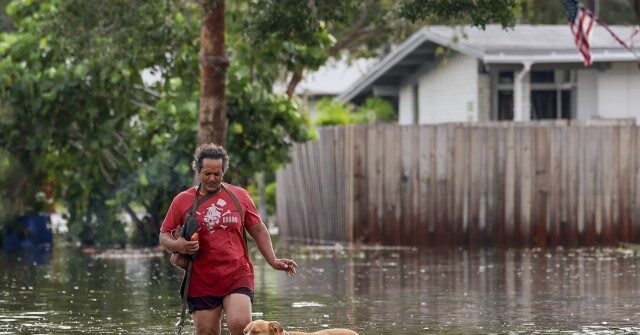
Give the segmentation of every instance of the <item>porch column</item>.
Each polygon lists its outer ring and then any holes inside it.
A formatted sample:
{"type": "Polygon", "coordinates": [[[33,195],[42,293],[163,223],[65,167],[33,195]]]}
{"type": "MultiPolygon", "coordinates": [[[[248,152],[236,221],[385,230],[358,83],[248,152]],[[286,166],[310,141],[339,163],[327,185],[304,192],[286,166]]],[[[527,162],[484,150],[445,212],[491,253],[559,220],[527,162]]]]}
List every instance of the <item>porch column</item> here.
{"type": "Polygon", "coordinates": [[[522,70],[515,73],[514,82],[514,102],[513,104],[514,108],[513,115],[514,121],[526,121],[530,120],[530,89],[529,74],[531,67],[531,62],[524,62],[522,70]]]}

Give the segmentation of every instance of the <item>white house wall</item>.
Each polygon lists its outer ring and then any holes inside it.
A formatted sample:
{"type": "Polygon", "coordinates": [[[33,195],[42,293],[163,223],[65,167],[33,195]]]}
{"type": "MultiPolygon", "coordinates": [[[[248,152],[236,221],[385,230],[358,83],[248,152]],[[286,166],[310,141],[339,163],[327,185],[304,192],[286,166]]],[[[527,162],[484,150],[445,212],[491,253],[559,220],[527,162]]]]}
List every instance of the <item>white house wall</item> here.
{"type": "Polygon", "coordinates": [[[478,121],[478,67],[476,58],[457,53],[448,58],[447,62],[434,68],[423,75],[419,80],[419,88],[420,96],[419,107],[420,111],[419,118],[419,124],[427,124],[478,121]]]}
{"type": "Polygon", "coordinates": [[[491,88],[491,78],[489,74],[479,74],[478,77],[478,121],[491,121],[491,99],[492,95],[491,88]]]}
{"type": "Polygon", "coordinates": [[[413,85],[405,85],[400,88],[399,99],[399,114],[398,123],[401,125],[409,125],[413,124],[414,120],[414,108],[413,85]]]}
{"type": "Polygon", "coordinates": [[[576,119],[590,119],[597,116],[598,108],[598,70],[594,69],[581,69],[576,72],[576,119]]]}
{"type": "Polygon", "coordinates": [[[598,116],[602,118],[635,118],[636,122],[640,121],[640,72],[637,67],[637,63],[631,62],[613,63],[611,68],[598,73],[598,116]]]}

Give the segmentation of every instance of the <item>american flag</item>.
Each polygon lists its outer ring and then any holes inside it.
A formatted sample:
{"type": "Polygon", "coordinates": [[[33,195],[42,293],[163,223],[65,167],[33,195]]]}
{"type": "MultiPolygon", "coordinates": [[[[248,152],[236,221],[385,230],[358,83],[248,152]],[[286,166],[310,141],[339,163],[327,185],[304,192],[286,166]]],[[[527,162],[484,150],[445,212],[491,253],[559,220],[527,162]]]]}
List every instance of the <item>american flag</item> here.
{"type": "Polygon", "coordinates": [[[578,0],[564,0],[566,15],[578,49],[583,56],[585,66],[592,64],[592,59],[589,41],[594,29],[596,23],[592,13],[583,7],[578,0]]]}

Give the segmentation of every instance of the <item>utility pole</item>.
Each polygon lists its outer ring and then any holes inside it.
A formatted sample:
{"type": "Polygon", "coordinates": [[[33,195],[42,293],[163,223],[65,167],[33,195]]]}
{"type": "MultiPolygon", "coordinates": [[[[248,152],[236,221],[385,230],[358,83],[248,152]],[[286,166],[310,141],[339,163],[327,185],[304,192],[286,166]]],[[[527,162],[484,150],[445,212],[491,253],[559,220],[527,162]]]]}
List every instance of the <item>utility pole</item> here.
{"type": "Polygon", "coordinates": [[[599,17],[600,5],[600,1],[598,0],[589,0],[589,3],[588,8],[594,13],[595,17],[599,17]]]}
{"type": "Polygon", "coordinates": [[[224,0],[200,0],[203,10],[200,32],[200,50],[199,54],[200,66],[200,102],[198,136],[198,143],[214,143],[225,146],[228,123],[226,112],[226,98],[225,91],[228,62],[225,51],[225,28],[224,13],[225,5],[224,0]]]}
{"type": "Polygon", "coordinates": [[[635,14],[637,20],[640,22],[640,0],[629,0],[635,14]]]}

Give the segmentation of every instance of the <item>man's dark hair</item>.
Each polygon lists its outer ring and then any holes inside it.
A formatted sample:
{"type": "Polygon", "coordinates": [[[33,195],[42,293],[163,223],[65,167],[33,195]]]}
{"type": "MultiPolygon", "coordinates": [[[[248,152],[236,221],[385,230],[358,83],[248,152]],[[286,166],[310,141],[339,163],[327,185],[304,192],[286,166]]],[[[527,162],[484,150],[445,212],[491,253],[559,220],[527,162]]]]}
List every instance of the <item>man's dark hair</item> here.
{"type": "Polygon", "coordinates": [[[222,146],[216,144],[210,143],[206,143],[198,146],[195,150],[194,154],[194,158],[192,162],[192,166],[193,170],[199,173],[202,169],[202,165],[203,160],[207,158],[212,159],[222,159],[223,167],[223,173],[227,171],[229,163],[229,157],[226,151],[222,146]]]}

